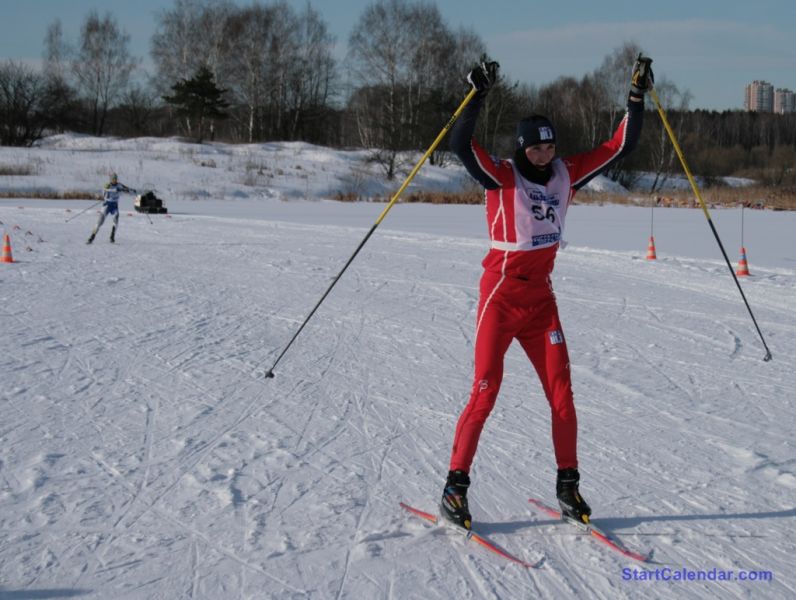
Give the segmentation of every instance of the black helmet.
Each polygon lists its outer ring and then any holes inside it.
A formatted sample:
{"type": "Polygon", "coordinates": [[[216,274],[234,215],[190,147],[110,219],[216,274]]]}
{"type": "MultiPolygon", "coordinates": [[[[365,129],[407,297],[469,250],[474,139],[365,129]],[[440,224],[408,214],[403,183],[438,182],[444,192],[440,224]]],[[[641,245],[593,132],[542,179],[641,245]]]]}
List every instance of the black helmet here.
{"type": "Polygon", "coordinates": [[[547,143],[556,144],[555,130],[551,121],[546,117],[539,115],[532,115],[521,120],[518,125],[517,130],[517,148],[522,149],[533,145],[547,143]]]}

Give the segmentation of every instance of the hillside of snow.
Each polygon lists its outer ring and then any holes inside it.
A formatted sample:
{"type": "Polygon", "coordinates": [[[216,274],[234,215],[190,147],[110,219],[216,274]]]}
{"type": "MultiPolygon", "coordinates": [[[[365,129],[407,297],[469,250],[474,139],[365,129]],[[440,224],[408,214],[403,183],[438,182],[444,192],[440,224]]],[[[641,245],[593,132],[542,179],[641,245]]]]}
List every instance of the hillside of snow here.
{"type": "MultiPolygon", "coordinates": [[[[139,190],[154,189],[159,194],[178,199],[191,200],[210,198],[247,199],[306,199],[348,197],[359,198],[390,197],[420,157],[421,153],[408,153],[400,157],[401,173],[397,181],[387,181],[367,150],[335,150],[302,142],[276,142],[257,144],[190,143],[176,138],[139,138],[129,139],[103,138],[74,134],[61,134],[42,139],[33,149],[0,148],[0,164],[8,168],[24,169],[28,175],[0,177],[0,193],[16,192],[25,197],[37,191],[44,195],[60,193],[94,195],[110,172],[118,172],[122,181],[139,190]]],[[[443,167],[426,164],[411,184],[409,190],[460,192],[470,185],[463,168],[454,158],[449,157],[443,167]]],[[[585,191],[627,194],[628,189],[600,174],[586,186],[585,191]]],[[[666,179],[666,190],[688,189],[688,181],[681,176],[666,179]]],[[[647,193],[653,179],[650,175],[640,174],[636,183],[639,193],[647,193]]],[[[743,186],[750,181],[733,179],[729,183],[743,186]]]]}
{"type": "MultiPolygon", "coordinates": [[[[396,183],[387,181],[367,150],[333,150],[301,142],[279,142],[235,145],[218,143],[194,144],[172,138],[149,138],[119,139],[66,134],[45,138],[33,149],[0,148],[0,163],[32,166],[31,175],[4,178],[0,191],[61,190],[94,194],[110,172],[117,172],[122,181],[137,189],[155,189],[159,195],[182,200],[213,198],[244,199],[248,198],[297,199],[333,198],[338,196],[369,197],[387,195],[396,188],[396,183]]],[[[414,188],[426,190],[460,190],[465,180],[463,168],[453,165],[443,168],[427,165],[417,176],[414,188]]],[[[420,157],[412,155],[405,158],[413,161],[420,157]]]]}
{"type": "MultiPolygon", "coordinates": [[[[456,420],[470,389],[477,287],[486,241],[483,207],[396,204],[276,369],[274,380],[264,375],[385,206],[323,200],[345,171],[345,155],[305,146],[280,145],[281,163],[258,147],[203,147],[190,154],[178,142],[108,141],[104,149],[73,138],[29,150],[0,148],[0,164],[37,164],[38,174],[0,178],[0,187],[49,185],[55,190],[84,189],[95,193],[110,168],[133,187],[150,178],[169,208],[169,216],[134,213],[130,196],[123,197],[117,244],[109,244],[107,222],[92,246],[84,243],[97,218],[89,200],[0,199],[0,218],[17,262],[0,266],[0,598],[170,599],[551,598],[792,598],[796,593],[796,459],[794,454],[796,354],[796,213],[746,210],[744,238],[753,275],[740,282],[774,357],[770,363],[700,209],[656,209],[653,217],[659,260],[644,260],[652,212],[644,208],[573,206],[567,218],[568,247],[560,252],[553,280],[568,343],[580,429],[581,490],[594,509],[594,522],[634,550],[653,553],[653,564],[636,563],[546,515],[527,501],[532,496],[553,504],[555,475],[547,404],[532,368],[517,345],[508,350],[502,391],[484,432],[472,472],[471,506],[478,531],[539,568],[524,569],[441,527],[432,526],[400,510],[400,501],[434,512],[445,474],[456,420]],[[255,187],[240,179],[249,160],[262,161],[263,178],[255,187]],[[702,580],[671,580],[672,573],[703,574],[702,580]]],[[[739,210],[712,212],[733,263],[740,247],[739,210]]],[[[439,173],[424,166],[425,182],[439,173]]]]}

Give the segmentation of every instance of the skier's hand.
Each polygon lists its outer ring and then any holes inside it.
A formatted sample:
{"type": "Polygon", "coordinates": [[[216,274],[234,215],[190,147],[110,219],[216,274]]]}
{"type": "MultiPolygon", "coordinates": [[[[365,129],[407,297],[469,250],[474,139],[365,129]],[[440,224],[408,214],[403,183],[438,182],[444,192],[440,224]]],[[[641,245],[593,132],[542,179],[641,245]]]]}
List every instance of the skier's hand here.
{"type": "Polygon", "coordinates": [[[654,75],[651,67],[652,59],[644,56],[640,53],[634,66],[631,79],[631,94],[639,97],[643,97],[643,95],[654,87],[654,75]]]}
{"type": "Polygon", "coordinates": [[[493,60],[489,62],[483,62],[468,73],[467,80],[478,92],[483,93],[488,91],[494,84],[497,79],[498,74],[499,64],[493,60]]]}

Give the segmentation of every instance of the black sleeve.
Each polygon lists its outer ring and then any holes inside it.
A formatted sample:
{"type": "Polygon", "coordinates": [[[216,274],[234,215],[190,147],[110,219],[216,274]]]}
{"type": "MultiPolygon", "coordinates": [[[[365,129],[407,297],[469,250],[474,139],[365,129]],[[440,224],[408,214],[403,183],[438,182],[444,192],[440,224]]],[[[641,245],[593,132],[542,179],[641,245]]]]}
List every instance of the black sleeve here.
{"type": "Polygon", "coordinates": [[[473,137],[477,121],[485,96],[484,94],[477,94],[465,108],[451,130],[450,139],[450,148],[459,158],[470,175],[483,186],[487,189],[496,189],[500,187],[495,179],[484,167],[473,146],[473,137]]]}
{"type": "Polygon", "coordinates": [[[644,101],[643,96],[640,102],[632,101],[629,96],[627,104],[628,119],[625,136],[626,138],[625,144],[620,154],[617,159],[622,158],[634,150],[640,137],[643,125],[644,115],[644,101]]]}

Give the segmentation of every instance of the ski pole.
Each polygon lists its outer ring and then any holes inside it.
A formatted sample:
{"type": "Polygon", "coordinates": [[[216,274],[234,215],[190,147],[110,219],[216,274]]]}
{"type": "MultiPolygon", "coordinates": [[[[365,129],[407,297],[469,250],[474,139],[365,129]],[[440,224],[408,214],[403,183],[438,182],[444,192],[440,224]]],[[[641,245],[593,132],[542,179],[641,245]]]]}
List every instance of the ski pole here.
{"type": "Polygon", "coordinates": [[[92,208],[104,200],[98,200],[88,207],[81,211],[75,215],[65,220],[65,222],[68,222],[76,218],[92,208]]]}
{"type": "Polygon", "coordinates": [[[477,90],[472,88],[428,149],[414,167],[398,190],[393,196],[390,201],[332,282],[289,341],[266,374],[267,378],[274,378],[274,369],[294,342],[308,322],[329,294],[338,281],[378,227],[392,207],[417,173],[426,160],[436,148],[450,129],[463,110],[476,94],[477,90]]]}
{"type": "Polygon", "coordinates": [[[726,263],[752,320],[766,352],[763,361],[769,361],[772,359],[772,355],[767,345],[763,335],[737,277],[714,225],[706,204],[703,199],[674,133],[671,127],[655,90],[651,88],[650,92],[661,120],[672,143],[694,193],[700,204],[706,218],[720,249],[726,263]]]}

